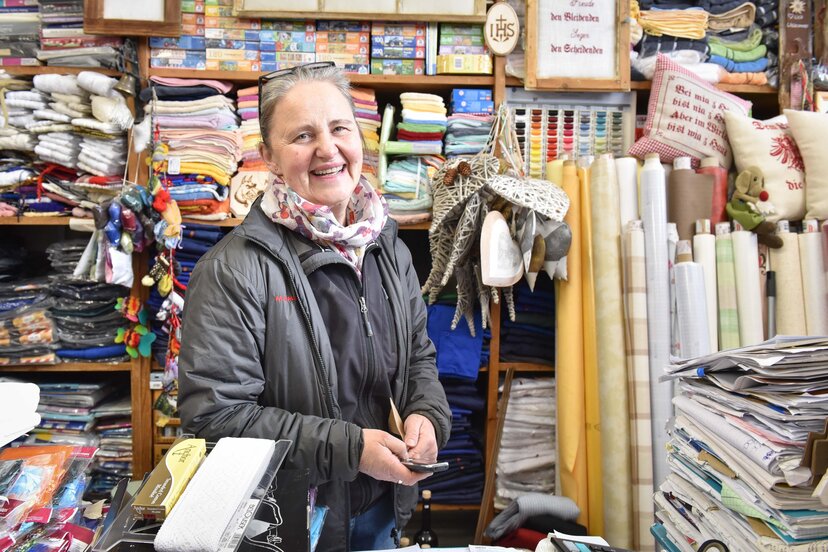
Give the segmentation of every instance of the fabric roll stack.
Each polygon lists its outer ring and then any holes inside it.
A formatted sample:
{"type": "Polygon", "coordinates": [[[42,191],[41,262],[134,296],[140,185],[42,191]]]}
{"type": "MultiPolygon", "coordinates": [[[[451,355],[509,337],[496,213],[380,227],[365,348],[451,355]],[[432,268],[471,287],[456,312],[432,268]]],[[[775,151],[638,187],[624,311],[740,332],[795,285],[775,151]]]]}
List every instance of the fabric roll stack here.
{"type": "Polygon", "coordinates": [[[437,366],[440,379],[445,391],[452,413],[451,437],[447,445],[440,450],[437,460],[449,462],[449,470],[430,476],[427,483],[434,501],[443,504],[480,504],[484,483],[484,461],[480,436],[472,425],[472,418],[480,415],[485,407],[485,401],[475,385],[477,380],[481,361],[483,340],[482,324],[479,315],[475,321],[476,331],[473,337],[466,325],[460,325],[454,330],[450,330],[455,308],[455,304],[437,303],[428,307],[428,332],[437,350],[437,366]]]}
{"type": "Polygon", "coordinates": [[[375,188],[378,184],[377,175],[377,170],[379,162],[379,131],[381,124],[381,118],[378,108],[375,91],[367,88],[351,88],[350,92],[355,108],[356,120],[361,132],[364,144],[363,174],[375,188]]]}
{"type": "MultiPolygon", "coordinates": [[[[144,109],[160,130],[160,140],[168,146],[167,159],[158,163],[166,176],[161,181],[176,201],[183,216],[205,220],[223,220],[230,215],[229,185],[232,175],[236,172],[241,155],[242,142],[238,128],[239,120],[233,100],[225,95],[232,89],[231,85],[219,81],[198,79],[170,79],[153,77],[152,89],[148,92],[142,92],[142,96],[155,97],[144,109]]],[[[245,104],[257,101],[245,99],[245,104]]]]}
{"type": "Polygon", "coordinates": [[[387,202],[390,216],[402,224],[412,223],[430,219],[433,202],[431,184],[431,177],[439,168],[443,162],[442,158],[429,155],[398,157],[389,164],[381,191],[387,202]]]}
{"type": "Polygon", "coordinates": [[[111,284],[73,280],[53,281],[51,288],[54,303],[51,308],[51,314],[57,327],[57,331],[62,347],[55,352],[62,360],[76,362],[118,362],[128,360],[124,343],[116,344],[115,339],[120,328],[126,325],[124,318],[115,308],[118,298],[127,297],[130,290],[123,286],[111,284]]]}
{"type": "Polygon", "coordinates": [[[514,287],[515,299],[515,322],[511,321],[508,316],[504,316],[501,323],[501,337],[500,358],[501,362],[531,362],[554,366],[555,352],[553,344],[555,340],[555,315],[554,288],[551,280],[547,278],[538,278],[533,293],[524,279],[514,287]]]}
{"type": "Polygon", "coordinates": [[[555,415],[556,407],[554,378],[517,378],[512,381],[497,461],[495,509],[503,509],[520,496],[529,493],[555,494],[555,415]]]}
{"type": "Polygon", "coordinates": [[[261,132],[258,115],[258,105],[259,99],[257,86],[237,90],[238,113],[241,119],[240,129],[241,139],[241,162],[240,171],[267,171],[259,152],[259,144],[262,140],[261,132]]]}
{"type": "Polygon", "coordinates": [[[447,131],[445,137],[445,156],[450,157],[466,156],[470,157],[478,153],[485,148],[494,118],[490,115],[480,115],[465,113],[454,113],[447,118],[447,131]]]}

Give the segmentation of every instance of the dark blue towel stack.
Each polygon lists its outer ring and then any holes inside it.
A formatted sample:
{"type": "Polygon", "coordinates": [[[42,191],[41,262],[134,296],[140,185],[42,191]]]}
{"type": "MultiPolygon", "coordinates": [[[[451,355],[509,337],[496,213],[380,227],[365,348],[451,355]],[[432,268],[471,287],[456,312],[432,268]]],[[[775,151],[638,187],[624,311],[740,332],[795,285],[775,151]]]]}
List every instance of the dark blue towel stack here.
{"type": "Polygon", "coordinates": [[[476,337],[471,336],[467,325],[461,322],[454,331],[449,328],[455,309],[453,304],[437,304],[429,306],[428,321],[428,332],[437,350],[437,364],[440,380],[445,390],[452,413],[451,439],[438,455],[439,461],[449,461],[449,470],[431,476],[422,484],[432,491],[432,498],[435,503],[450,504],[480,504],[484,482],[484,462],[480,434],[476,429],[474,420],[480,418],[485,409],[485,402],[477,388],[476,383],[481,363],[483,335],[479,313],[475,321],[476,337]]]}
{"type": "Polygon", "coordinates": [[[533,293],[524,279],[514,287],[516,318],[514,322],[509,319],[506,307],[501,309],[502,317],[500,340],[500,362],[531,362],[553,366],[555,357],[554,343],[555,339],[555,317],[554,286],[549,278],[539,276],[533,293]]]}

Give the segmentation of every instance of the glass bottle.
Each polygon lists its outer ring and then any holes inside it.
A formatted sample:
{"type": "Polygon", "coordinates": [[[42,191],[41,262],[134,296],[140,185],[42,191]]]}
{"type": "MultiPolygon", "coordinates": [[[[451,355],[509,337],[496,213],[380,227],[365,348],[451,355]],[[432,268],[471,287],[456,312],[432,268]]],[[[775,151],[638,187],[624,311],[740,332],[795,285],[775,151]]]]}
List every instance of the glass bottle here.
{"type": "Polygon", "coordinates": [[[423,490],[422,495],[423,502],[421,524],[421,529],[414,535],[414,542],[422,548],[434,548],[438,547],[438,537],[431,527],[431,490],[423,490]]]}

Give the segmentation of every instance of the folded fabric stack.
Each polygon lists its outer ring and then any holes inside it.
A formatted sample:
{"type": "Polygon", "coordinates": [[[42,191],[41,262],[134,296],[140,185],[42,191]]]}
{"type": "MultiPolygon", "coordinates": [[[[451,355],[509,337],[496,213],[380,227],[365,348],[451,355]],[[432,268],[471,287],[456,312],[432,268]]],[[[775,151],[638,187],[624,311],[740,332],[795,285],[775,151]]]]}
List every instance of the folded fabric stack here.
{"type": "Polygon", "coordinates": [[[37,58],[50,66],[95,67],[117,68],[119,56],[117,48],[123,47],[123,37],[93,36],[83,34],[83,15],[84,11],[83,0],[38,0],[42,26],[41,49],[37,51],[37,58]]]}
{"type": "MultiPolygon", "coordinates": [[[[23,185],[30,184],[38,174],[31,168],[32,158],[23,152],[4,151],[4,155],[0,160],[0,217],[17,215],[21,199],[18,189],[23,185]]],[[[1,143],[5,138],[0,138],[1,143]]]]}
{"type": "Polygon", "coordinates": [[[504,316],[501,323],[501,339],[500,360],[507,362],[530,362],[554,366],[555,354],[553,345],[555,341],[555,323],[554,288],[550,278],[538,278],[532,292],[525,280],[514,286],[515,302],[515,321],[510,320],[509,316],[504,316]]]}
{"type": "Polygon", "coordinates": [[[262,140],[261,131],[258,116],[258,87],[255,86],[238,90],[239,113],[243,119],[239,130],[241,145],[241,165],[238,173],[231,179],[230,200],[230,210],[235,217],[243,218],[248,213],[252,203],[260,194],[270,180],[271,176],[259,153],[259,145],[262,140]]]}
{"type": "Polygon", "coordinates": [[[417,142],[421,145],[432,145],[442,150],[442,141],[447,125],[446,108],[442,97],[435,94],[407,92],[400,95],[402,107],[402,122],[397,125],[397,140],[403,142],[417,142]]]}
{"type": "Polygon", "coordinates": [[[94,419],[93,431],[97,434],[99,449],[90,467],[92,478],[84,496],[85,500],[98,500],[109,497],[112,489],[122,478],[132,478],[132,411],[130,397],[108,398],[90,409],[94,419]]]}
{"type": "Polygon", "coordinates": [[[444,162],[443,157],[428,155],[417,155],[419,156],[399,157],[389,164],[381,190],[387,202],[390,215],[401,224],[411,224],[430,220],[433,201],[431,185],[431,176],[437,172],[444,162]]]}
{"type": "Polygon", "coordinates": [[[378,109],[375,91],[371,89],[361,88],[351,88],[350,93],[354,103],[356,120],[362,134],[364,144],[363,175],[370,181],[373,186],[377,187],[377,170],[379,162],[379,129],[381,125],[381,119],[378,109]]]}
{"type": "Polygon", "coordinates": [[[118,329],[127,325],[121,313],[115,310],[117,298],[129,296],[129,289],[119,285],[58,278],[51,286],[53,301],[51,313],[56,324],[62,347],[55,352],[64,361],[99,362],[117,362],[128,360],[124,344],[115,344],[118,329]]]}
{"type": "Polygon", "coordinates": [[[27,125],[27,131],[37,135],[39,141],[34,150],[42,160],[100,176],[122,175],[127,160],[126,141],[126,131],[132,126],[133,120],[124,98],[114,87],[118,80],[99,73],[85,71],[76,75],[41,74],[35,76],[33,80],[36,89],[47,96],[48,106],[35,110],[33,122],[27,125]]]}
{"type": "Polygon", "coordinates": [[[704,2],[680,2],[672,0],[641,0],[637,21],[643,31],[632,58],[633,74],[648,79],[652,78],[657,54],[665,54],[709,82],[718,83],[765,85],[769,82],[775,83],[777,59],[774,53],[778,49],[777,2],[770,0],[740,3],[729,0],[711,0],[704,2]]]}
{"type": "Polygon", "coordinates": [[[70,275],[73,273],[87,246],[89,240],[83,239],[76,239],[74,240],[66,240],[52,243],[46,248],[45,252],[52,268],[52,271],[57,274],[70,275]]]}
{"type": "Polygon", "coordinates": [[[555,494],[555,403],[555,380],[551,378],[516,378],[512,381],[500,443],[499,453],[497,458],[495,508],[503,509],[520,496],[529,493],[555,494]]]}
{"type": "Polygon", "coordinates": [[[155,98],[146,105],[145,110],[160,130],[160,139],[168,148],[167,157],[160,168],[167,173],[162,183],[177,202],[182,216],[207,220],[224,220],[230,214],[229,184],[241,158],[241,141],[238,129],[239,121],[233,100],[224,95],[232,89],[231,85],[219,81],[199,79],[152,78],[152,90],[142,92],[142,97],[155,98]]]}
{"type": "MultiPolygon", "coordinates": [[[[48,283],[42,280],[38,281],[16,280],[8,283],[0,284],[0,365],[39,364],[53,364],[58,362],[53,350],[59,340],[49,309],[51,302],[48,283]]],[[[19,268],[15,270],[14,266],[10,266],[12,275],[16,275],[22,268],[23,257],[18,254],[16,264],[19,268]]],[[[12,260],[3,256],[5,264],[12,260]]]]}
{"type": "MultiPolygon", "coordinates": [[[[5,92],[6,113],[1,117],[4,123],[0,132],[0,147],[7,150],[15,150],[33,152],[38,141],[36,136],[27,130],[28,125],[35,123],[34,111],[48,107],[48,96],[31,88],[29,83],[29,89],[9,91],[5,92]]],[[[8,77],[3,72],[3,81],[8,77]]]]}
{"type": "Polygon", "coordinates": [[[438,460],[449,462],[449,469],[431,476],[427,482],[427,488],[431,490],[434,502],[445,504],[480,504],[484,482],[484,461],[480,435],[472,425],[472,417],[478,417],[485,408],[485,401],[475,385],[479,372],[483,331],[479,314],[475,321],[477,338],[470,335],[467,325],[459,325],[455,331],[450,330],[455,304],[436,303],[428,307],[428,333],[437,350],[437,369],[452,412],[452,420],[450,441],[439,451],[438,460]]]}
{"type": "Polygon", "coordinates": [[[478,115],[466,113],[455,113],[448,117],[447,130],[445,137],[445,153],[447,157],[470,157],[483,150],[488,140],[494,117],[490,115],[478,115]]]}

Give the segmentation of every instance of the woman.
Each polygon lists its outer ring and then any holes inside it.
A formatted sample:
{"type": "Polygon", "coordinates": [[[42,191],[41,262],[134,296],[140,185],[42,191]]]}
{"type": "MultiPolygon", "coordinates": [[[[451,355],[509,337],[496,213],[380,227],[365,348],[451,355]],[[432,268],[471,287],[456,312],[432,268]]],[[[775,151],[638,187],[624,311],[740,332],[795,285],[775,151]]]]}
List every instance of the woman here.
{"type": "Polygon", "coordinates": [[[184,428],[208,439],[236,436],[293,440],[286,467],[308,468],[320,502],[330,508],[317,550],[391,548],[417,502],[416,483],[427,476],[409,471],[400,460],[432,462],[449,437],[450,412],[436,372],[434,348],[426,334],[426,312],[409,252],[396,235],[396,224],[388,217],[384,200],[361,175],[363,150],[346,77],[331,63],[307,65],[268,75],[260,81],[261,155],[275,178],[241,224],[197,263],[188,288],[181,349],[179,407],[184,428]],[[404,421],[402,440],[388,432],[392,401],[404,421]]]}

